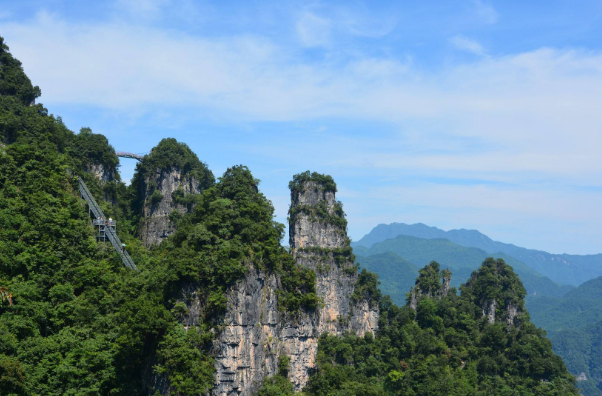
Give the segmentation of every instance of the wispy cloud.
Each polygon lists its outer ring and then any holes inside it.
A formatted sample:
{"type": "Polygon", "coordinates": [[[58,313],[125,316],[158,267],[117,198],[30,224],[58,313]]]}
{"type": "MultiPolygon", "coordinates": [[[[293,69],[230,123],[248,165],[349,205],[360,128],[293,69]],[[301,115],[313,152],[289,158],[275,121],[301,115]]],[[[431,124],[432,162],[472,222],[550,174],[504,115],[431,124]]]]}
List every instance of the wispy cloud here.
{"type": "Polygon", "coordinates": [[[308,11],[303,11],[299,17],[296,24],[297,32],[300,40],[303,45],[307,47],[325,47],[331,45],[331,28],[332,30],[331,22],[325,18],[308,11]]]}
{"type": "Polygon", "coordinates": [[[476,55],[485,55],[485,50],[481,44],[475,40],[465,37],[461,35],[456,35],[450,39],[451,44],[457,48],[461,50],[466,51],[472,53],[476,55]]]}
{"type": "MultiPolygon", "coordinates": [[[[17,57],[23,60],[27,71],[44,92],[42,99],[58,103],[77,103],[124,111],[186,105],[227,113],[229,118],[263,121],[309,120],[324,117],[385,121],[405,127],[406,138],[428,145],[441,136],[472,137],[482,139],[502,150],[511,150],[513,163],[486,164],[492,170],[523,166],[544,172],[601,172],[602,166],[597,150],[602,138],[597,126],[602,124],[602,117],[596,104],[602,88],[602,54],[545,49],[457,66],[436,74],[426,74],[413,69],[408,61],[370,57],[354,58],[344,63],[305,63],[294,57],[288,50],[260,37],[236,37],[213,39],[175,34],[150,28],[108,23],[94,26],[67,24],[53,16],[41,14],[36,20],[25,24],[5,24],[4,31],[17,57]],[[419,125],[414,133],[406,128],[408,124],[419,125]]],[[[468,157],[463,153],[458,157],[424,157],[419,163],[425,166],[444,168],[453,165],[481,168],[478,152],[468,157]]],[[[387,157],[382,155],[376,163],[383,163],[387,157]]]]}
{"type": "Polygon", "coordinates": [[[474,4],[477,15],[484,23],[489,24],[495,24],[498,20],[499,15],[495,9],[490,3],[483,0],[474,0],[474,4]]]}

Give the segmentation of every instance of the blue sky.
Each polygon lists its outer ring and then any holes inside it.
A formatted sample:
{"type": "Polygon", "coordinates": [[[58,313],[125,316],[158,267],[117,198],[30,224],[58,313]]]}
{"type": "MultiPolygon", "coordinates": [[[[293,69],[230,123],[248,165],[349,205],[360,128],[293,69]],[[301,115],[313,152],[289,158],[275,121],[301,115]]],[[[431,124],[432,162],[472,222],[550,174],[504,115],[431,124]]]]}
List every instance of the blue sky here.
{"type": "MultiPolygon", "coordinates": [[[[379,223],[420,222],[446,229],[459,228],[478,229],[494,239],[557,253],[602,253],[602,1],[410,1],[334,2],[274,1],[216,2],[161,0],[124,1],[0,0],[0,32],[34,83],[42,88],[41,102],[75,131],[85,125],[107,136],[115,149],[146,153],[164,137],[174,137],[188,144],[218,177],[231,165],[246,164],[262,182],[261,189],[274,202],[278,220],[285,223],[289,200],[287,185],[293,174],[309,169],[334,176],[348,216],[350,237],[358,239],[379,223]]],[[[132,176],[136,162],[122,159],[121,172],[125,180],[132,176]]]]}

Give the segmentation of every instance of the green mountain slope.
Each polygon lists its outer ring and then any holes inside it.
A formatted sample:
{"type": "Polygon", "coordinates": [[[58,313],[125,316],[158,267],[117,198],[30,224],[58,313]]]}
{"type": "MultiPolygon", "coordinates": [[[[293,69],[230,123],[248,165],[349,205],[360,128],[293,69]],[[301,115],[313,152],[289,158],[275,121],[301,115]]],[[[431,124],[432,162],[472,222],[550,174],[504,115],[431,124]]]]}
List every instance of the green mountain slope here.
{"type": "MultiPolygon", "coordinates": [[[[443,268],[449,267],[454,275],[452,279],[452,286],[458,287],[462,281],[469,278],[472,272],[488,257],[492,256],[503,259],[514,268],[524,284],[529,295],[536,294],[542,296],[560,297],[573,288],[560,285],[541,275],[517,260],[504,254],[496,254],[492,255],[480,249],[463,247],[445,239],[426,239],[400,235],[394,238],[375,244],[369,248],[355,248],[358,254],[366,257],[384,253],[392,252],[405,259],[417,266],[423,266],[434,260],[440,263],[443,268]]],[[[375,269],[376,274],[381,274],[375,269]]]]}
{"type": "Polygon", "coordinates": [[[360,268],[364,268],[371,272],[378,274],[380,281],[380,288],[384,294],[389,295],[395,304],[404,305],[406,300],[406,295],[414,284],[415,280],[418,276],[419,267],[404,259],[395,253],[391,252],[386,252],[369,256],[360,256],[356,254],[356,262],[360,264],[360,268]]]}
{"type": "Polygon", "coordinates": [[[352,245],[353,247],[360,246],[368,248],[375,244],[400,235],[405,235],[428,239],[446,239],[456,244],[466,247],[474,247],[492,254],[502,252],[524,263],[539,273],[561,284],[570,284],[576,286],[588,280],[602,275],[602,254],[588,255],[552,254],[547,252],[519,247],[514,245],[495,241],[478,231],[462,229],[446,231],[419,223],[411,225],[400,223],[392,223],[387,225],[383,224],[378,225],[368,234],[352,245]]]}
{"type": "Polygon", "coordinates": [[[600,321],[581,328],[573,330],[562,330],[551,337],[554,347],[555,352],[561,356],[571,372],[580,378],[578,385],[582,390],[582,394],[586,396],[602,396],[602,321],[600,321]]]}
{"type": "Polygon", "coordinates": [[[584,283],[561,298],[552,298],[538,297],[530,300],[528,305],[533,322],[547,331],[553,343],[554,349],[564,360],[569,370],[576,375],[583,375],[588,379],[578,383],[584,388],[583,394],[589,396],[602,396],[602,341],[602,290],[602,276],[584,283]]]}

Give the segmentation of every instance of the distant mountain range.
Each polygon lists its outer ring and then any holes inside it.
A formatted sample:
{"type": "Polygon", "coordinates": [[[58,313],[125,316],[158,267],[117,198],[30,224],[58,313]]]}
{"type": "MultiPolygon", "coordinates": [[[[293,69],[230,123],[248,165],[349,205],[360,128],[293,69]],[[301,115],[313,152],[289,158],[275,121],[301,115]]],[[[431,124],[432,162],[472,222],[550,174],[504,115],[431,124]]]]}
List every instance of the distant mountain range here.
{"type": "Polygon", "coordinates": [[[413,284],[419,269],[426,265],[433,260],[438,262],[442,268],[449,268],[453,274],[451,283],[453,287],[458,287],[468,279],[474,270],[478,268],[487,257],[503,258],[519,276],[529,295],[548,296],[558,298],[575,288],[568,285],[562,285],[538,273],[523,263],[504,253],[490,254],[481,249],[461,246],[445,239],[426,239],[403,235],[399,236],[376,243],[369,248],[355,245],[354,251],[361,266],[378,274],[381,280],[381,288],[384,293],[390,295],[397,304],[405,304],[405,295],[413,284]]]}
{"type": "Polygon", "coordinates": [[[493,240],[479,231],[462,229],[446,231],[420,223],[410,225],[402,223],[379,224],[368,234],[356,242],[352,243],[353,248],[360,246],[369,248],[375,244],[402,235],[428,239],[446,239],[460,246],[478,248],[490,254],[504,253],[526,264],[532,269],[558,283],[577,286],[586,281],[602,275],[602,254],[588,255],[553,254],[544,251],[529,249],[493,240]]]}

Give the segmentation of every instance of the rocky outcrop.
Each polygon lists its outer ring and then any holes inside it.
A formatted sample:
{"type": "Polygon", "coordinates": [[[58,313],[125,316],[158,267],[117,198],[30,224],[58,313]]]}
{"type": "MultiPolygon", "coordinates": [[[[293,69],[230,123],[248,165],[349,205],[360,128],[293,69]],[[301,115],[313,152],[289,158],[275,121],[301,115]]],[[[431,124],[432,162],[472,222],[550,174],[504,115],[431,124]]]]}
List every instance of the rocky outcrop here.
{"type": "Polygon", "coordinates": [[[90,173],[102,182],[110,182],[116,180],[116,169],[109,168],[102,164],[97,164],[91,163],[93,164],[86,165],[85,168],[86,172],[90,173]]]}
{"type": "Polygon", "coordinates": [[[291,191],[291,224],[289,224],[289,235],[291,248],[295,249],[311,247],[330,248],[339,248],[344,246],[346,242],[346,234],[345,229],[320,217],[324,215],[336,217],[337,206],[341,205],[336,200],[334,191],[325,190],[319,183],[313,181],[309,181],[302,184],[301,188],[291,191]],[[322,209],[323,213],[317,213],[318,208],[322,209]]]}
{"type": "Polygon", "coordinates": [[[276,374],[279,355],[290,356],[288,375],[297,391],[304,387],[315,364],[318,347],[318,338],[322,333],[341,334],[345,331],[351,331],[361,336],[368,332],[376,333],[379,314],[377,307],[364,299],[354,300],[353,295],[358,276],[348,243],[345,229],[317,217],[311,210],[318,205],[325,206],[331,216],[336,215],[337,207],[334,192],[325,192],[319,183],[307,182],[301,190],[292,191],[291,213],[301,204],[308,211],[292,217],[289,227],[291,251],[298,264],[313,269],[316,273],[316,293],[324,302],[319,308],[292,316],[279,310],[277,290],[281,287],[279,276],[254,269],[250,270],[244,280],[231,287],[227,292],[228,308],[224,322],[225,327],[216,340],[213,351],[216,359],[216,374],[213,395],[239,395],[250,396],[259,388],[266,377],[276,374]]]}
{"type": "MultiPolygon", "coordinates": [[[[296,392],[304,388],[315,365],[319,338],[322,333],[341,334],[349,330],[362,337],[368,332],[375,333],[378,325],[379,312],[375,302],[354,294],[358,276],[344,227],[344,214],[332,191],[326,192],[320,184],[313,182],[292,191],[291,213],[301,204],[307,211],[307,216],[292,216],[289,224],[291,251],[298,265],[313,269],[316,274],[316,293],[323,302],[318,308],[293,313],[285,312],[279,304],[278,290],[283,288],[280,275],[256,268],[249,263],[245,277],[226,290],[227,311],[219,324],[219,331],[213,344],[211,352],[215,359],[215,380],[212,396],[251,396],[259,389],[264,379],[277,373],[279,357],[285,355],[290,358],[288,374],[296,392]],[[323,218],[317,217],[311,210],[317,206],[323,209],[325,205],[332,210],[323,218]],[[328,222],[329,216],[343,216],[333,224],[328,222]]],[[[181,291],[180,302],[186,305],[186,314],[180,322],[188,329],[193,326],[199,326],[203,316],[203,300],[195,285],[190,284],[181,291]]],[[[154,395],[156,391],[163,395],[169,395],[171,391],[164,378],[154,374],[145,382],[150,385],[148,395],[154,395]]],[[[165,182],[176,179],[167,174],[162,185],[168,191],[176,185],[165,182]]]]}
{"type": "Polygon", "coordinates": [[[495,322],[497,305],[497,301],[494,299],[490,301],[485,301],[483,305],[483,317],[487,317],[487,320],[489,324],[494,324],[495,322]]]}
{"type": "Polygon", "coordinates": [[[488,258],[478,270],[474,271],[467,283],[463,287],[462,297],[469,299],[482,308],[482,318],[486,319],[489,324],[502,323],[506,325],[509,330],[514,327],[519,327],[524,309],[524,300],[526,292],[518,277],[511,268],[501,259],[488,258]]]}
{"type": "Polygon", "coordinates": [[[420,271],[420,274],[416,281],[415,286],[411,288],[410,292],[409,305],[413,310],[417,309],[419,303],[424,297],[440,299],[444,297],[447,297],[451,289],[451,273],[448,269],[441,271],[438,263],[433,261],[420,271]]]}
{"type": "Polygon", "coordinates": [[[142,191],[138,192],[143,199],[142,213],[143,217],[140,229],[140,235],[143,242],[146,247],[158,244],[168,237],[175,231],[175,227],[171,224],[170,215],[175,209],[182,214],[186,213],[191,208],[184,204],[177,201],[177,190],[182,198],[184,195],[200,193],[199,182],[195,177],[187,175],[183,175],[179,168],[174,168],[164,169],[158,168],[152,173],[148,174],[139,187],[142,191]]]}
{"type": "Polygon", "coordinates": [[[498,313],[498,305],[497,300],[493,299],[491,300],[487,300],[483,302],[483,317],[487,317],[488,324],[493,324],[497,321],[505,322],[509,330],[514,326],[518,325],[517,317],[521,314],[521,312],[518,306],[510,301],[506,302],[505,307],[498,313]]]}

